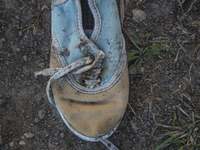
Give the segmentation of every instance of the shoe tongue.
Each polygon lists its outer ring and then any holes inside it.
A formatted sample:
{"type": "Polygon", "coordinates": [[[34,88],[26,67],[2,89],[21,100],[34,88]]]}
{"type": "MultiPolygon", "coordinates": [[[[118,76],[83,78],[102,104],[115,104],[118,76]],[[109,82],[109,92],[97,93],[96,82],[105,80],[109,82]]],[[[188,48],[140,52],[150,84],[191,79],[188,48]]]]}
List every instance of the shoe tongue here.
{"type": "Polygon", "coordinates": [[[88,0],[81,0],[82,14],[82,19],[83,27],[84,31],[88,38],[90,38],[91,35],[94,29],[94,18],[88,3],[88,0]]]}

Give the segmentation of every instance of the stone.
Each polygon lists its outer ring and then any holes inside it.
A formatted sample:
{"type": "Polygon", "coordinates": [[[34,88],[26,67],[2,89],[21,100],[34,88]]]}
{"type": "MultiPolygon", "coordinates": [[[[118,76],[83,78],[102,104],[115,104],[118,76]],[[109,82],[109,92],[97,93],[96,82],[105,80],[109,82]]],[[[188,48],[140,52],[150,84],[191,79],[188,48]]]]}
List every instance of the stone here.
{"type": "Polygon", "coordinates": [[[181,44],[182,40],[181,39],[177,39],[177,43],[180,44],[181,44]]]}
{"type": "Polygon", "coordinates": [[[166,69],[165,73],[167,76],[171,73],[167,70],[166,69]]]}
{"type": "Polygon", "coordinates": [[[5,38],[0,39],[4,42],[6,41],[5,38]]]}
{"type": "Polygon", "coordinates": [[[143,11],[139,9],[134,9],[133,11],[132,9],[133,16],[133,20],[138,23],[142,22],[143,21],[146,19],[146,13],[143,11]]]}
{"type": "Polygon", "coordinates": [[[6,55],[9,57],[11,57],[11,54],[9,53],[6,55]]]}
{"type": "Polygon", "coordinates": [[[23,57],[24,61],[27,61],[27,56],[25,54],[23,57]]]}
{"type": "Polygon", "coordinates": [[[29,139],[34,137],[34,134],[30,132],[28,133],[24,133],[24,136],[29,139]]]}
{"type": "Polygon", "coordinates": [[[19,141],[19,145],[23,146],[26,145],[25,141],[21,140],[19,141]]]}
{"type": "Polygon", "coordinates": [[[22,36],[22,31],[20,31],[18,32],[19,36],[22,36]]]}
{"type": "Polygon", "coordinates": [[[37,116],[34,120],[35,123],[38,123],[40,121],[38,117],[37,116]]]}
{"type": "Polygon", "coordinates": [[[130,66],[129,69],[129,74],[131,75],[135,75],[139,73],[143,73],[144,72],[144,68],[143,66],[139,72],[137,72],[136,67],[134,64],[130,66]]]}
{"type": "Polygon", "coordinates": [[[11,147],[15,146],[14,145],[14,142],[10,142],[9,145],[11,147]]]}
{"type": "Polygon", "coordinates": [[[60,136],[62,138],[64,138],[64,133],[61,133],[60,136]]]}
{"type": "Polygon", "coordinates": [[[56,145],[53,144],[49,142],[48,145],[49,150],[57,150],[57,149],[56,145]]]}
{"type": "Polygon", "coordinates": [[[40,120],[44,118],[46,115],[44,110],[42,109],[38,112],[38,116],[40,120]]]}

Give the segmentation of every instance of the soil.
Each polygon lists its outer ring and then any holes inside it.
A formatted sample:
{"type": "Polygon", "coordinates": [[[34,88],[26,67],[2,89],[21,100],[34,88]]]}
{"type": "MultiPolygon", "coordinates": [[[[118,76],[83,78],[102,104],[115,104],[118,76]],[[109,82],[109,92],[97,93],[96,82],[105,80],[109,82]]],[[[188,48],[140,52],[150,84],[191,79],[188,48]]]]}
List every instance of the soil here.
{"type": "MultiPolygon", "coordinates": [[[[170,136],[163,136],[174,131],[187,133],[187,127],[196,121],[200,119],[200,44],[200,1],[196,0],[196,2],[192,5],[193,0],[125,0],[125,15],[123,27],[127,34],[124,35],[126,41],[127,51],[137,49],[128,37],[136,37],[146,42],[147,33],[151,33],[149,41],[146,45],[161,44],[165,44],[166,48],[155,55],[151,55],[144,60],[142,66],[142,70],[139,74],[132,71],[137,60],[129,61],[130,76],[130,93],[129,104],[120,125],[117,130],[109,139],[121,150],[153,150],[170,136]],[[138,22],[133,21],[133,17],[132,10],[139,9],[145,12],[146,16],[145,20],[138,22]]],[[[34,72],[49,67],[49,57],[51,42],[51,23],[50,0],[0,0],[0,150],[14,149],[25,150],[31,149],[68,150],[102,150],[107,148],[100,143],[96,143],[84,141],[75,136],[65,125],[54,107],[48,102],[45,91],[48,78],[44,77],[34,78],[34,72]]],[[[193,135],[191,129],[185,139],[185,144],[171,144],[162,149],[189,149],[191,146],[186,147],[192,142],[191,138],[196,139],[196,143],[200,143],[199,138],[199,130],[193,135]]],[[[200,126],[200,124],[196,123],[197,130],[200,126]]]]}

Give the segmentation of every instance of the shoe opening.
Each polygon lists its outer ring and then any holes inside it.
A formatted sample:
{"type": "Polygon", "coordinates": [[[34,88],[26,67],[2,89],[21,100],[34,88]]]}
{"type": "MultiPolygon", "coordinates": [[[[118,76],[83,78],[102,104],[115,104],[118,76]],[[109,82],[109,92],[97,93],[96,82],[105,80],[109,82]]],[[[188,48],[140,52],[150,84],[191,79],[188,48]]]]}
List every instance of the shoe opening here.
{"type": "Polygon", "coordinates": [[[82,17],[83,27],[85,33],[88,38],[90,38],[91,35],[94,29],[94,18],[89,6],[88,1],[89,0],[81,0],[82,13],[82,17]]]}

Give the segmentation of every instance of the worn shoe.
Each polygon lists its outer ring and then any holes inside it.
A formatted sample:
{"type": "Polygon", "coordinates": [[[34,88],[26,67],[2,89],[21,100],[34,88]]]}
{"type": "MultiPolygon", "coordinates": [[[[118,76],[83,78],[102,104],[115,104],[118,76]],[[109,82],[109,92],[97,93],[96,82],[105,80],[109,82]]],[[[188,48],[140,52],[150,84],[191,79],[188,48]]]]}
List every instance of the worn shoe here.
{"type": "Polygon", "coordinates": [[[116,130],[125,111],[128,99],[129,89],[129,83],[125,45],[122,33],[116,1],[112,0],[52,0],[52,46],[50,64],[50,68],[36,73],[36,75],[50,75],[52,76],[48,82],[46,90],[49,101],[57,108],[63,120],[68,127],[74,134],[83,139],[89,141],[101,141],[110,149],[118,149],[106,139],[116,130]],[[53,92],[53,97],[50,93],[50,85],[53,92]]]}

